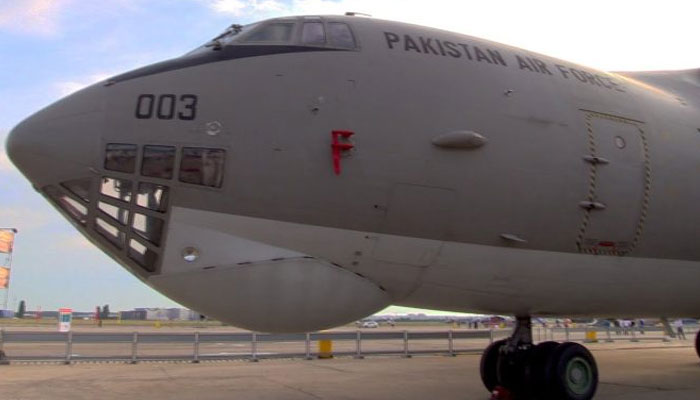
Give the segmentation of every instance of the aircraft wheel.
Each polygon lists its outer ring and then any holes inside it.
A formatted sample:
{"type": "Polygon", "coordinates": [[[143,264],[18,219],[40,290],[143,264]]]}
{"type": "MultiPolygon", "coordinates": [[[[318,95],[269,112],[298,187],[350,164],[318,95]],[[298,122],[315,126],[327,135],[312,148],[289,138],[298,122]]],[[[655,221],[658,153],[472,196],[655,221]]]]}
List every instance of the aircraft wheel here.
{"type": "Polygon", "coordinates": [[[505,344],[507,340],[500,340],[494,342],[487,347],[482,355],[480,363],[480,368],[481,378],[484,385],[490,394],[499,385],[498,374],[498,362],[500,355],[501,349],[505,344]]]}
{"type": "Polygon", "coordinates": [[[700,358],[700,332],[699,330],[696,336],[696,339],[695,344],[696,352],[700,358]]]}
{"type": "Polygon", "coordinates": [[[583,346],[576,343],[566,342],[556,347],[550,356],[545,369],[545,380],[549,399],[562,400],[588,400],[592,399],[596,391],[598,383],[598,371],[596,363],[591,353],[583,346]]]}
{"type": "Polygon", "coordinates": [[[545,371],[550,358],[559,344],[558,342],[550,341],[540,343],[533,348],[528,366],[527,377],[527,384],[531,397],[535,399],[540,399],[544,394],[547,384],[545,377],[545,371]]]}

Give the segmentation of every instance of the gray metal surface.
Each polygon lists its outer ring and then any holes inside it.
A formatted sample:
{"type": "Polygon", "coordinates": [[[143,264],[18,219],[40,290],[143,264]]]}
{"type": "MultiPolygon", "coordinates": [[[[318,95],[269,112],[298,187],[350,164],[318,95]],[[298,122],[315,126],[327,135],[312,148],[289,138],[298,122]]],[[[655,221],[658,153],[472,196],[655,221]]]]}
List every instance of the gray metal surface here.
{"type": "Polygon", "coordinates": [[[492,314],[651,317],[700,316],[700,248],[698,241],[700,187],[687,182],[700,163],[700,71],[629,74],[608,73],[485,40],[419,26],[366,18],[327,16],[320,21],[345,23],[352,28],[358,46],[353,49],[303,45],[298,31],[303,18],[291,18],[298,30],[287,44],[232,43],[220,49],[208,48],[96,84],[36,113],[12,130],[6,148],[11,159],[43,194],[59,193],[88,210],[80,218],[65,204],[58,207],[90,240],[149,285],[189,308],[251,330],[286,332],[317,330],[355,320],[391,304],[492,314]],[[162,210],[148,210],[134,200],[123,202],[124,211],[162,219],[162,240],[147,242],[132,223],[112,222],[114,230],[123,233],[121,248],[97,233],[101,182],[106,178],[157,184],[169,188],[169,204],[162,210]],[[181,167],[185,147],[225,150],[222,187],[196,185],[186,179],[190,167],[181,167]],[[172,178],[141,173],[146,144],[173,147],[172,178]],[[137,150],[132,173],[105,168],[106,144],[131,143],[137,150]],[[476,132],[489,140],[477,148],[438,148],[432,141],[455,132],[476,132]],[[154,265],[140,266],[128,250],[132,240],[141,241],[154,265]],[[78,179],[92,182],[85,199],[60,185],[78,179]],[[193,248],[200,257],[187,261],[182,254],[193,248]],[[162,104],[178,106],[171,114],[160,109],[162,104]],[[141,99],[151,99],[152,109],[144,111],[141,99]]]}

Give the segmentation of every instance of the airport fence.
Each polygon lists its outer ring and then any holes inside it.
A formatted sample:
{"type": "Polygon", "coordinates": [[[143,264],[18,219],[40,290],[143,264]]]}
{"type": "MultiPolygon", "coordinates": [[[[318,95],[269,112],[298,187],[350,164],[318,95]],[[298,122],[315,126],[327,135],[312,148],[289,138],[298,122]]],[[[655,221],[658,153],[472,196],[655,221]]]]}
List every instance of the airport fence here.
{"type": "MultiPolygon", "coordinates": [[[[674,331],[671,336],[663,326],[629,327],[625,328],[612,326],[608,327],[594,326],[588,326],[570,327],[566,326],[558,327],[543,327],[535,326],[533,329],[533,338],[536,342],[540,342],[549,340],[558,341],[599,342],[622,342],[627,341],[632,342],[655,341],[670,342],[675,335],[674,331]]],[[[684,328],[685,334],[689,339],[697,333],[700,327],[696,326],[687,326],[684,328]]]]}
{"type": "MultiPolygon", "coordinates": [[[[358,358],[376,355],[393,355],[407,357],[424,354],[437,354],[454,355],[481,352],[489,344],[510,335],[511,329],[484,329],[478,330],[456,329],[445,331],[419,331],[399,330],[318,332],[297,334],[268,334],[249,332],[224,333],[206,332],[181,333],[97,332],[72,332],[10,331],[0,330],[0,363],[25,362],[61,362],[67,364],[86,361],[114,361],[132,363],[147,361],[186,361],[197,363],[201,361],[242,359],[254,361],[270,358],[302,358],[311,359],[338,356],[350,356],[358,358]]],[[[626,331],[603,327],[557,328],[533,327],[533,339],[537,342],[552,340],[594,342],[669,340],[663,328],[650,327],[645,329],[643,335],[639,329],[626,331]]],[[[689,338],[696,329],[691,329],[686,332],[689,338]]]]}

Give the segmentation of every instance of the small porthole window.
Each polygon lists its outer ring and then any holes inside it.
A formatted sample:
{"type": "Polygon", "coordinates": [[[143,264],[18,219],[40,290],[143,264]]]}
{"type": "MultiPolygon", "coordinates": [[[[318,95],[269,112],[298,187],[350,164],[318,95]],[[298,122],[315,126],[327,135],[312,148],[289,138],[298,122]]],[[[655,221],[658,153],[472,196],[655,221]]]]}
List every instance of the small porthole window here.
{"type": "Polygon", "coordinates": [[[200,253],[198,249],[193,247],[187,247],[182,250],[182,256],[185,262],[192,262],[196,261],[199,257],[200,253]]]}

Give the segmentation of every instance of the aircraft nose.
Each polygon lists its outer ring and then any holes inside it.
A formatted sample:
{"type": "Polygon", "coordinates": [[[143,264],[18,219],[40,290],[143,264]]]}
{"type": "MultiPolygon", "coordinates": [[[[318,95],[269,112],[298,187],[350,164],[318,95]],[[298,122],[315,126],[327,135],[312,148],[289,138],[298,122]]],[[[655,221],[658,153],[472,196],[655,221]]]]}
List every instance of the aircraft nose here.
{"type": "Polygon", "coordinates": [[[24,120],[11,131],[6,141],[6,151],[9,158],[20,171],[31,181],[34,186],[40,188],[46,185],[89,174],[89,169],[94,163],[95,156],[98,151],[103,115],[99,91],[87,89],[55,103],[24,120]]]}

